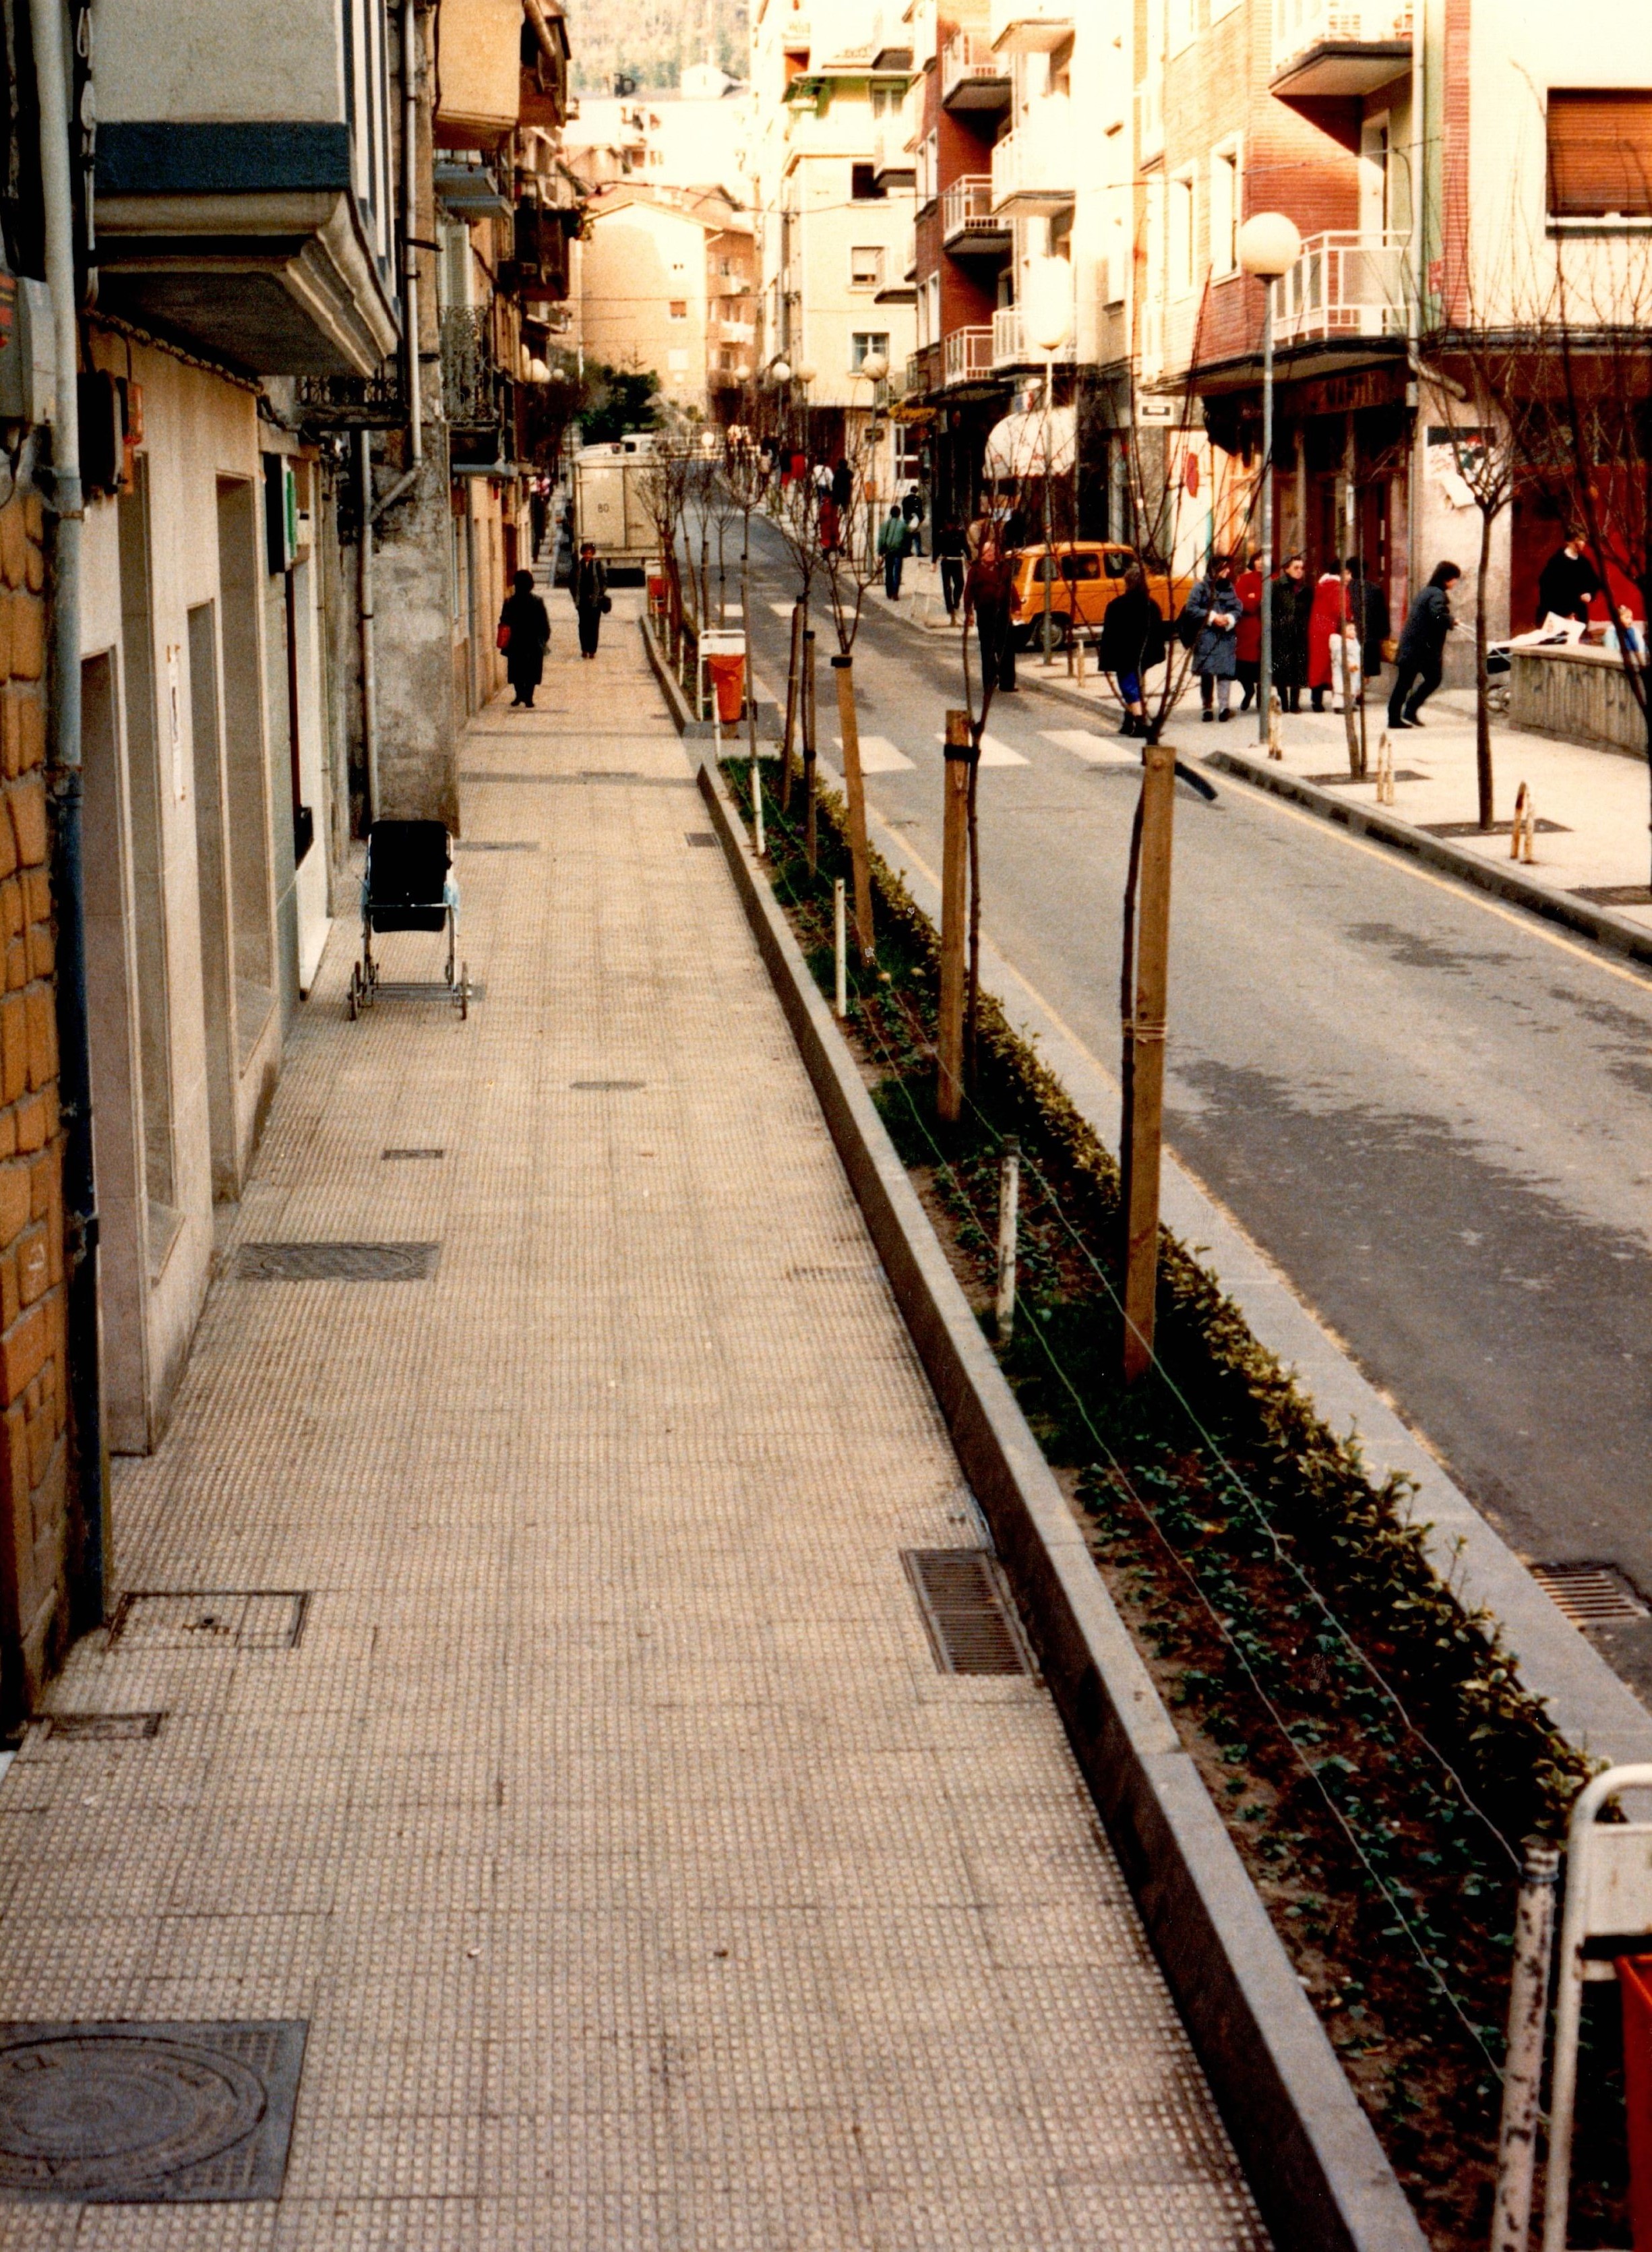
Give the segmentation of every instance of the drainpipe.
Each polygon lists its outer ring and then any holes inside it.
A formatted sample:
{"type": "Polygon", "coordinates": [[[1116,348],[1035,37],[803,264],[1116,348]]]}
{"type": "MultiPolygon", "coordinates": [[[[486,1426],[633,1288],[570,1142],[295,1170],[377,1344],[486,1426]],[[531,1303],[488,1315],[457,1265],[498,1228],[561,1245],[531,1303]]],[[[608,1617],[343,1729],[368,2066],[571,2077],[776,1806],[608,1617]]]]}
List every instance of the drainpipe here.
{"type": "Polygon", "coordinates": [[[79,1514],[69,1564],[70,1625],[75,1634],[98,1627],[104,1617],[108,1570],[107,1492],[101,1428],[97,1215],[94,1187],[82,826],[80,601],[83,506],[79,448],[77,295],[73,254],[66,65],[60,0],[30,0],[39,113],[46,272],[53,308],[56,401],[52,421],[53,580],[49,677],[50,779],[55,813],[58,1010],[60,1111],[65,1131],[64,1182],[66,1285],[67,1380],[76,1442],[79,1514]]]}
{"type": "MultiPolygon", "coordinates": [[[[1413,0],[1412,37],[1412,104],[1410,144],[1410,191],[1413,277],[1407,317],[1409,377],[1420,405],[1420,332],[1427,269],[1426,153],[1426,0],[1413,0]]],[[[1419,581],[1420,553],[1418,497],[1423,487],[1418,469],[1415,425],[1407,490],[1407,605],[1415,600],[1419,581]]]]}
{"type": "Polygon", "coordinates": [[[400,20],[402,111],[401,224],[403,244],[403,306],[409,408],[409,468],[371,509],[375,522],[415,483],[423,460],[417,254],[413,244],[417,227],[417,142],[419,74],[414,59],[417,49],[417,0],[402,0],[400,20]]]}
{"type": "Polygon", "coordinates": [[[364,758],[366,778],[365,827],[378,817],[380,811],[374,619],[373,522],[371,434],[363,428],[356,435],[360,521],[358,549],[358,608],[364,758]]]}

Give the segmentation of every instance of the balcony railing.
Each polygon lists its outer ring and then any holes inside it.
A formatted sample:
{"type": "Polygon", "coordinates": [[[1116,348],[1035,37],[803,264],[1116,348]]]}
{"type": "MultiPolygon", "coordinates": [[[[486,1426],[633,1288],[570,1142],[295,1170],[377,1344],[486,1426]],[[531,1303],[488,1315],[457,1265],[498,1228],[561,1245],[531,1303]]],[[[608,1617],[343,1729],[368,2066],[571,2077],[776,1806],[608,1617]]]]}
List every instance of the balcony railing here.
{"type": "Polygon", "coordinates": [[[1026,334],[1022,308],[1003,308],[995,312],[992,333],[992,357],[995,368],[1043,365],[1047,356],[1064,365],[1075,360],[1074,320],[1070,319],[1067,340],[1051,355],[1030,341],[1026,334]]]}
{"type": "Polygon", "coordinates": [[[967,175],[955,179],[944,191],[942,200],[942,242],[949,248],[969,247],[972,242],[981,248],[1006,247],[1009,239],[1008,220],[995,214],[993,184],[991,176],[967,175]]]}
{"type": "Polygon", "coordinates": [[[1348,95],[1370,92],[1400,73],[1407,65],[1413,19],[1410,0],[1275,0],[1274,33],[1274,91],[1290,97],[1348,95]]]}
{"type": "Polygon", "coordinates": [[[942,358],[941,347],[931,344],[908,356],[906,365],[904,395],[909,398],[920,398],[936,386],[941,373],[942,358]]]}
{"type": "Polygon", "coordinates": [[[1306,240],[1301,258],[1279,283],[1275,312],[1275,340],[1281,346],[1324,338],[1403,337],[1407,330],[1406,293],[1407,234],[1328,233],[1306,240]]]}
{"type": "Polygon", "coordinates": [[[1001,55],[1014,52],[1052,52],[1074,36],[1075,0],[992,0],[990,27],[991,44],[1001,55]]]}
{"type": "Polygon", "coordinates": [[[988,42],[969,32],[957,31],[945,43],[941,54],[941,103],[947,109],[994,110],[1006,107],[1010,96],[1010,82],[1006,61],[995,54],[988,42]]]}
{"type": "Polygon", "coordinates": [[[724,318],[718,323],[717,333],[719,342],[729,345],[749,344],[754,340],[755,331],[754,324],[751,322],[724,318]]]}
{"type": "Polygon", "coordinates": [[[942,347],[943,383],[947,387],[991,379],[994,368],[994,329],[982,325],[961,328],[946,334],[942,347]]]}
{"type": "Polygon", "coordinates": [[[1051,98],[1040,103],[1027,122],[996,143],[992,151],[992,199],[995,211],[1020,216],[1056,214],[1073,203],[1075,170],[1070,114],[1065,99],[1051,98]]]}

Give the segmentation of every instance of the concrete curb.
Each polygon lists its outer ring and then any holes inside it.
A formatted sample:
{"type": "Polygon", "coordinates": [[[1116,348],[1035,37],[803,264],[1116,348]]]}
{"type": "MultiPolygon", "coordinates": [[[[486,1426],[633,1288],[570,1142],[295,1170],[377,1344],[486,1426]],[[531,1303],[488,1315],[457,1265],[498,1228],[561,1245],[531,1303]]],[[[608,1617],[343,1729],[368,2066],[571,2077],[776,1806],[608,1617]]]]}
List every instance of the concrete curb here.
{"type": "Polygon", "coordinates": [[[1433,866],[1521,907],[1561,923],[1607,949],[1639,960],[1652,962],[1652,933],[1607,908],[1537,883],[1513,864],[1496,866],[1378,808],[1345,802],[1336,794],[1264,761],[1224,748],[1204,753],[1200,762],[1308,809],[1322,817],[1409,853],[1433,866]]]}
{"type": "Polygon", "coordinates": [[[760,867],[719,777],[702,764],[699,781],[744,906],[839,1152],[968,1479],[1034,1630],[1046,1679],[1245,2170],[1276,2243],[1292,2252],[1426,2252],[1426,2240],[1200,1778],[1110,1599],[1079,1529],[980,1329],[760,867]]]}
{"type": "MultiPolygon", "coordinates": [[[[670,717],[684,740],[716,742],[720,732],[714,722],[699,719],[693,715],[678,682],[656,643],[645,615],[638,622],[648,661],[666,702],[670,717]]],[[[774,703],[757,699],[757,719],[759,740],[778,740],[781,733],[779,710],[774,703]]],[[[744,722],[720,731],[724,744],[735,747],[745,734],[744,722]]]]}

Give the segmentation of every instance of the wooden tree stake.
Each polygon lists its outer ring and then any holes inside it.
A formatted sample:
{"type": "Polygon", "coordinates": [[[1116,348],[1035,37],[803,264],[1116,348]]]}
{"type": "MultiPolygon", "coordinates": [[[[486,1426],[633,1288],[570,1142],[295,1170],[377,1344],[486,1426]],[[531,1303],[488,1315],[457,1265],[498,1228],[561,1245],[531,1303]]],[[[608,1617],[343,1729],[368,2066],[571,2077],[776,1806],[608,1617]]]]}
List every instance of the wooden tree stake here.
{"type": "Polygon", "coordinates": [[[970,770],[976,757],[967,710],[951,709],[945,715],[941,990],[938,1050],[938,1114],[944,1122],[954,1124],[961,1113],[967,923],[968,808],[970,770]]]}
{"type": "Polygon", "coordinates": [[[1175,780],[1173,750],[1156,740],[1147,747],[1143,774],[1133,1007],[1126,1029],[1128,1120],[1123,1137],[1124,1171],[1122,1187],[1126,1228],[1123,1375],[1128,1384],[1144,1373],[1152,1362],[1159,1238],[1164,1067],[1175,780]]]}
{"type": "Polygon", "coordinates": [[[871,963],[874,941],[865,806],[854,692],[852,657],[839,654],[830,659],[836,677],[836,698],[841,733],[854,893],[853,913],[857,940],[864,963],[871,963]]]}

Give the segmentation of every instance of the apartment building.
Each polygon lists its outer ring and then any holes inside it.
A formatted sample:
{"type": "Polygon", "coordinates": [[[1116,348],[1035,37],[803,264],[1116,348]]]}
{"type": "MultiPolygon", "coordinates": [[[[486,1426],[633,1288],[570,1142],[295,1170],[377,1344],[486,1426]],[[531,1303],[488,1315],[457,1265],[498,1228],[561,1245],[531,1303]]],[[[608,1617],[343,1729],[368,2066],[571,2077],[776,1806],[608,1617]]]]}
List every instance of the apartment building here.
{"type": "MultiPolygon", "coordinates": [[[[0,115],[0,414],[6,460],[0,520],[0,889],[7,944],[0,1007],[0,1725],[25,1713],[73,1632],[100,1623],[107,1579],[106,1456],[147,1453],[163,1431],[213,1268],[216,1206],[239,1198],[293,1029],[335,925],[356,909],[351,840],[367,815],[453,810],[455,719],[491,678],[456,689],[455,493],[471,522],[514,523],[536,355],[565,294],[573,191],[556,164],[568,54],[557,0],[321,0],[283,11],[281,33],[227,0],[196,0],[186,24],[148,0],[66,1],[62,8],[7,10],[11,101],[0,115]],[[483,419],[455,415],[433,244],[456,222],[487,288],[483,419]],[[51,462],[72,427],[79,440],[85,513],[59,515],[51,462]],[[73,123],[42,158],[39,96],[62,82],[73,123]],[[441,184],[451,158],[468,195],[484,174],[499,206],[480,217],[441,184]],[[70,216],[73,261],[47,275],[48,213],[70,216]],[[76,359],[60,363],[59,308],[73,300],[76,359]]],[[[511,557],[502,535],[488,605],[511,557]]]]}
{"type": "MultiPolygon", "coordinates": [[[[760,365],[785,365],[807,413],[812,449],[828,459],[860,442],[888,388],[861,372],[871,360],[903,372],[915,338],[915,283],[911,275],[915,168],[904,103],[913,73],[911,32],[900,0],[879,10],[859,0],[820,0],[805,13],[795,0],[757,0],[751,11],[753,129],[748,159],[759,223],[760,365]]],[[[876,497],[894,491],[907,465],[906,429],[878,414],[879,455],[872,474],[876,497]]]]}
{"type": "MultiPolygon", "coordinates": [[[[1533,328],[1533,381],[1543,381],[1540,308],[1551,303],[1555,256],[1572,260],[1575,298],[1610,318],[1612,238],[1631,244],[1646,234],[1652,142],[1652,18],[1565,17],[1531,0],[1508,0],[1494,11],[1447,0],[1136,0],[1137,378],[1144,396],[1196,396],[1219,472],[1204,479],[1200,544],[1232,544],[1244,535],[1260,449],[1263,292],[1238,269],[1236,233],[1251,212],[1284,211],[1303,235],[1302,255],[1275,294],[1277,548],[1304,547],[1312,573],[1355,551],[1398,615],[1442,556],[1468,565],[1476,555],[1481,518],[1455,468],[1465,330],[1533,328]],[[1599,243],[1597,287],[1575,288],[1586,237],[1599,243]]],[[[1496,633],[1530,622],[1537,575],[1558,532],[1539,496],[1527,491],[1495,527],[1489,622],[1496,633]]],[[[1465,633],[1453,652],[1460,672],[1469,661],[1465,633]]]]}
{"type": "Polygon", "coordinates": [[[580,347],[587,358],[624,370],[655,373],[663,400],[677,412],[696,419],[735,420],[741,387],[750,381],[753,367],[754,257],[752,219],[718,189],[666,189],[623,180],[590,191],[585,238],[576,250],[576,288],[580,347]]]}

